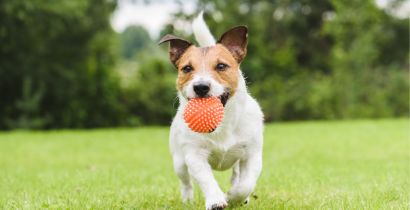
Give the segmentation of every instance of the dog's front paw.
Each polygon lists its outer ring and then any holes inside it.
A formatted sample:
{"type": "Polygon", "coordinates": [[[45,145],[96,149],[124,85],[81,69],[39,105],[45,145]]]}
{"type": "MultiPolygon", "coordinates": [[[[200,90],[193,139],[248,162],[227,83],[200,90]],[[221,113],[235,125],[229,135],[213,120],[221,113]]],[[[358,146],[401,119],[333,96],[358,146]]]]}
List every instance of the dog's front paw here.
{"type": "Polygon", "coordinates": [[[225,198],[221,198],[219,199],[213,199],[207,200],[206,205],[206,210],[221,210],[225,209],[228,205],[228,203],[227,203],[225,198]]]}

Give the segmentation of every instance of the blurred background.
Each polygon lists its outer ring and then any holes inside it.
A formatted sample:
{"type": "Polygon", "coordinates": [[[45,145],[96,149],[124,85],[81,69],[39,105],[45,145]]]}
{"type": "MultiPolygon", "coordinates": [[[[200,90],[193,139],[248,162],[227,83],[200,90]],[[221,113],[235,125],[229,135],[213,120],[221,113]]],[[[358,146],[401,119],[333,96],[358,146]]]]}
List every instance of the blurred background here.
{"type": "Polygon", "coordinates": [[[189,22],[202,10],[213,34],[218,37],[226,30],[237,25],[247,25],[249,29],[248,55],[241,67],[247,78],[250,93],[261,103],[267,122],[276,121],[327,119],[409,117],[409,20],[410,2],[391,0],[268,0],[196,0],[183,1],[93,0],[59,1],[37,0],[2,0],[0,7],[0,129],[31,129],[86,128],[169,124],[178,105],[175,86],[176,72],[168,59],[167,47],[155,44],[163,34],[172,33],[193,41],[189,22]]]}

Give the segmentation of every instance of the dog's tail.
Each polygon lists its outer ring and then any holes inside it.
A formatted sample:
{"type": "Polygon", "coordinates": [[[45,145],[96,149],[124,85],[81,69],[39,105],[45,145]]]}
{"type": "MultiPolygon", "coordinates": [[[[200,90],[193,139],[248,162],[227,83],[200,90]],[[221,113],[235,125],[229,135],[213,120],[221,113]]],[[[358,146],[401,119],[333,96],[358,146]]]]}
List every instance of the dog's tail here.
{"type": "Polygon", "coordinates": [[[195,37],[201,47],[205,47],[215,45],[216,42],[208,27],[205,22],[203,18],[203,11],[201,11],[199,15],[196,17],[192,23],[192,29],[195,37]]]}

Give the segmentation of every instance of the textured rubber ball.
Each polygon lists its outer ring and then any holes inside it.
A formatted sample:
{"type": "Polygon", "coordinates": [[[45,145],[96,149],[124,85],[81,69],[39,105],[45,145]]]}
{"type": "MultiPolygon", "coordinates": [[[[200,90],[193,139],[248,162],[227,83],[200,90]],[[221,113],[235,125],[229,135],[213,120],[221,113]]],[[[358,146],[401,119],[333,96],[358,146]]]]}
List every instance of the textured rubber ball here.
{"type": "Polygon", "coordinates": [[[220,123],[223,119],[224,113],[224,109],[223,105],[220,100],[216,97],[209,97],[205,98],[196,98],[189,100],[185,108],[184,113],[184,119],[190,129],[196,132],[201,133],[209,133],[215,130],[220,123]]]}

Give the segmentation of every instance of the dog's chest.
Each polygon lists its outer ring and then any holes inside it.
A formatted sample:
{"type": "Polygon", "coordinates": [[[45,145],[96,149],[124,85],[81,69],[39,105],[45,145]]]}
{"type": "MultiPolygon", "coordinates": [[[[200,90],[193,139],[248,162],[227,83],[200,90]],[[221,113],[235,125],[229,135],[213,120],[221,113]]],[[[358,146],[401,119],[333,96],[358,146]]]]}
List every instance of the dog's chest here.
{"type": "Polygon", "coordinates": [[[216,147],[212,148],[211,152],[208,158],[208,161],[211,166],[214,170],[225,170],[233,166],[239,159],[245,155],[246,151],[246,145],[241,143],[238,143],[233,145],[229,147],[216,147]]]}

